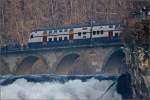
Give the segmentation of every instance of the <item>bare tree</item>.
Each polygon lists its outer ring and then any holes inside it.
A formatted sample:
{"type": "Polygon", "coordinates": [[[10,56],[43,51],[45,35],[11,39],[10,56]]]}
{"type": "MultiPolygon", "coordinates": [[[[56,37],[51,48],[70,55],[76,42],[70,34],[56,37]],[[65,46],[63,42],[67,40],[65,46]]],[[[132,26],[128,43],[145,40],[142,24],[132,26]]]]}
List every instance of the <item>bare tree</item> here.
{"type": "Polygon", "coordinates": [[[128,5],[130,4],[127,2],[131,0],[0,0],[0,12],[2,16],[0,18],[1,27],[0,31],[0,35],[3,33],[9,33],[15,38],[21,42],[26,42],[29,35],[28,33],[34,28],[37,28],[51,26],[56,26],[67,25],[75,23],[79,23],[86,22],[92,19],[93,20],[99,21],[108,20],[106,21],[115,20],[122,20],[127,14],[129,9],[128,5]]]}

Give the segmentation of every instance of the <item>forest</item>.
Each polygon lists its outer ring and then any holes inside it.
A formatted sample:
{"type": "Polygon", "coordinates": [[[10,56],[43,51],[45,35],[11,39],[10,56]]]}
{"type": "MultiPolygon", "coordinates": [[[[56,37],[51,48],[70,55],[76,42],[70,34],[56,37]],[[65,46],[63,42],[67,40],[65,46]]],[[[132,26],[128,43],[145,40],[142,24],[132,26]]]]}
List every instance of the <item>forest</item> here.
{"type": "Polygon", "coordinates": [[[131,3],[128,2],[131,0],[0,0],[0,45],[13,44],[13,43],[26,44],[29,36],[29,32],[30,32],[34,29],[36,29],[46,27],[56,27],[66,25],[78,24],[88,22],[92,20],[97,21],[120,21],[126,18],[127,18],[128,13],[132,7],[131,3]]]}

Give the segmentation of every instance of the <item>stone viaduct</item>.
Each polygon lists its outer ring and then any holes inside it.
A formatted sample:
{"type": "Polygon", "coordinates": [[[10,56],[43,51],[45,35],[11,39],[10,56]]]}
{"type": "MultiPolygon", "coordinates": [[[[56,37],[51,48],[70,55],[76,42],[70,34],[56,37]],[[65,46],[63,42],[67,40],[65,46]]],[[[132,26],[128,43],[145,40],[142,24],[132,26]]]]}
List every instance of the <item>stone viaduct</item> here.
{"type": "Polygon", "coordinates": [[[61,49],[54,49],[38,50],[27,52],[16,53],[6,54],[1,54],[0,61],[0,74],[15,74],[19,75],[26,74],[41,74],[45,73],[56,74],[92,74],[105,73],[116,74],[120,73],[125,70],[124,57],[125,55],[122,49],[121,50],[121,45],[117,45],[115,46],[110,46],[104,47],[106,46],[92,47],[73,48],[61,49]]]}

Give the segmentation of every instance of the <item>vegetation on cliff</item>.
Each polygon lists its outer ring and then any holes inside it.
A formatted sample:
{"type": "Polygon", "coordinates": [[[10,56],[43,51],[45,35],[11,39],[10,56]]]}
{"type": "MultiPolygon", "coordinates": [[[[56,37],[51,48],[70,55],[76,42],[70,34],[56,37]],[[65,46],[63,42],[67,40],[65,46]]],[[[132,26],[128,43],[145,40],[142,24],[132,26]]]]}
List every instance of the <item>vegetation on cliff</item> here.
{"type": "Polygon", "coordinates": [[[150,93],[150,80],[149,82],[150,77],[149,73],[150,73],[150,38],[150,17],[146,16],[145,17],[145,18],[141,20],[134,20],[129,22],[127,26],[124,30],[124,32],[127,34],[123,36],[125,45],[126,47],[125,49],[127,58],[127,62],[130,74],[131,74],[132,78],[133,89],[135,93],[136,96],[140,97],[140,98],[145,100],[149,99],[150,93]]]}

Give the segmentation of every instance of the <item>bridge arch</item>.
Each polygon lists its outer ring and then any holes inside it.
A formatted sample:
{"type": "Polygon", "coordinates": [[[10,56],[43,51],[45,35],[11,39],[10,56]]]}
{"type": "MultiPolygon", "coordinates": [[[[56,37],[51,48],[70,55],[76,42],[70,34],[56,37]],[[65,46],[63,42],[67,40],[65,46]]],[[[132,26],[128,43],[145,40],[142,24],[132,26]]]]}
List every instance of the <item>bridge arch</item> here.
{"type": "Polygon", "coordinates": [[[59,59],[58,64],[57,62],[55,72],[62,74],[64,74],[69,73],[69,72],[71,68],[71,67],[76,60],[80,57],[80,54],[75,52],[71,53],[68,53],[59,59]]]}
{"type": "Polygon", "coordinates": [[[26,74],[37,74],[46,73],[48,70],[48,66],[45,59],[41,56],[30,55],[28,56],[23,58],[22,62],[21,60],[20,62],[17,66],[16,73],[17,75],[26,74]]]}
{"type": "Polygon", "coordinates": [[[112,50],[106,57],[102,66],[102,73],[116,74],[120,74],[126,71],[127,69],[127,67],[125,63],[125,55],[124,51],[120,48],[119,48],[112,50]]]}
{"type": "Polygon", "coordinates": [[[2,58],[0,58],[0,75],[3,75],[11,73],[11,71],[10,71],[8,63],[2,58]]]}

